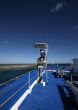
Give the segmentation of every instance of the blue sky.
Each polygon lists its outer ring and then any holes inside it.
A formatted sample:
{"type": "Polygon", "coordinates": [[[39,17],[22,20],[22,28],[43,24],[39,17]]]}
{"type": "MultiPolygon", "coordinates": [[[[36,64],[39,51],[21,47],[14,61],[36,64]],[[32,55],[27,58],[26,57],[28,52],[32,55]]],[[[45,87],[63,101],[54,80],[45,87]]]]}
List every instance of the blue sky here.
{"type": "Polygon", "coordinates": [[[0,1],[0,63],[34,63],[39,56],[39,51],[33,48],[33,43],[38,42],[44,42],[48,43],[49,47],[48,54],[48,62],[71,62],[72,58],[77,57],[78,57],[78,1],[76,0],[31,0],[12,0],[8,1],[4,0],[5,1],[0,1]]]}

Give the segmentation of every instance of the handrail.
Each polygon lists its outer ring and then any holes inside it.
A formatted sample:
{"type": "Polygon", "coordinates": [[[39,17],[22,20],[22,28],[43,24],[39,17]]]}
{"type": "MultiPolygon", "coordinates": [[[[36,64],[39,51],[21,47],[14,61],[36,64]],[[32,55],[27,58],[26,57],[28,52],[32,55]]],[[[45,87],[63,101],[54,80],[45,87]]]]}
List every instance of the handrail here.
{"type": "Polygon", "coordinates": [[[21,90],[28,84],[31,82],[29,81],[31,81],[37,76],[35,76],[27,82],[20,88],[13,94],[6,100],[0,105],[0,109],[1,108],[9,101],[21,90]]]}

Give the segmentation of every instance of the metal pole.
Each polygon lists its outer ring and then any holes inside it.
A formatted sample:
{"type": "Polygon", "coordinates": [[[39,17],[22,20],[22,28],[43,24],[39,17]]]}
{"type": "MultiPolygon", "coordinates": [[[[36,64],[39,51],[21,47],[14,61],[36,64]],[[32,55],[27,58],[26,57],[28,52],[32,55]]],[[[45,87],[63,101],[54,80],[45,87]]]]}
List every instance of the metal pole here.
{"type": "Polygon", "coordinates": [[[30,71],[28,77],[29,75],[29,83],[28,88],[30,88],[30,71]]]}
{"type": "Polygon", "coordinates": [[[46,78],[48,84],[48,73],[46,68],[46,78]]]}
{"type": "Polygon", "coordinates": [[[46,78],[48,84],[48,78],[47,67],[47,55],[48,49],[46,49],[46,57],[45,55],[46,59],[45,58],[46,62],[46,78]]]}
{"type": "Polygon", "coordinates": [[[73,82],[72,73],[71,75],[71,84],[73,82]]]}

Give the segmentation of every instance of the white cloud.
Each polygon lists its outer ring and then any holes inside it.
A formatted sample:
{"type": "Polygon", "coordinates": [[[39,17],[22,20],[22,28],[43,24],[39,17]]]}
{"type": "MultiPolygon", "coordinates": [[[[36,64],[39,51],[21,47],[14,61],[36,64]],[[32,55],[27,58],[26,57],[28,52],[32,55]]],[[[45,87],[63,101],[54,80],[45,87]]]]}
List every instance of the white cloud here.
{"type": "Polygon", "coordinates": [[[9,41],[5,40],[1,41],[3,40],[0,40],[0,46],[7,45],[8,45],[9,41]]]}
{"type": "Polygon", "coordinates": [[[56,11],[59,11],[62,7],[63,9],[63,3],[58,3],[55,8],[56,11]]]}
{"type": "Polygon", "coordinates": [[[56,12],[63,8],[65,4],[64,2],[60,2],[56,4],[54,8],[51,9],[51,12],[56,12]]]}
{"type": "Polygon", "coordinates": [[[55,9],[51,9],[51,12],[55,12],[55,9]]]}
{"type": "Polygon", "coordinates": [[[74,25],[73,29],[78,29],[78,25],[74,25]]]}
{"type": "Polygon", "coordinates": [[[5,44],[9,43],[8,42],[7,40],[2,42],[5,44]]]}

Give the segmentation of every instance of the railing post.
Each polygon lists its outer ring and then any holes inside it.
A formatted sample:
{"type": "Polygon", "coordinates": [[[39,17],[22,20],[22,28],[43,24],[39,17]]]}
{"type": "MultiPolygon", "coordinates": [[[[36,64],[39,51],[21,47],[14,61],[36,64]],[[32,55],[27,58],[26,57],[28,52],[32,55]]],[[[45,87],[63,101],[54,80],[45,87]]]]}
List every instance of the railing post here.
{"type": "Polygon", "coordinates": [[[30,88],[30,73],[29,71],[28,78],[28,83],[29,81],[28,85],[28,88],[30,88]]]}
{"type": "Polygon", "coordinates": [[[73,82],[72,73],[71,75],[71,84],[73,82]]]}

